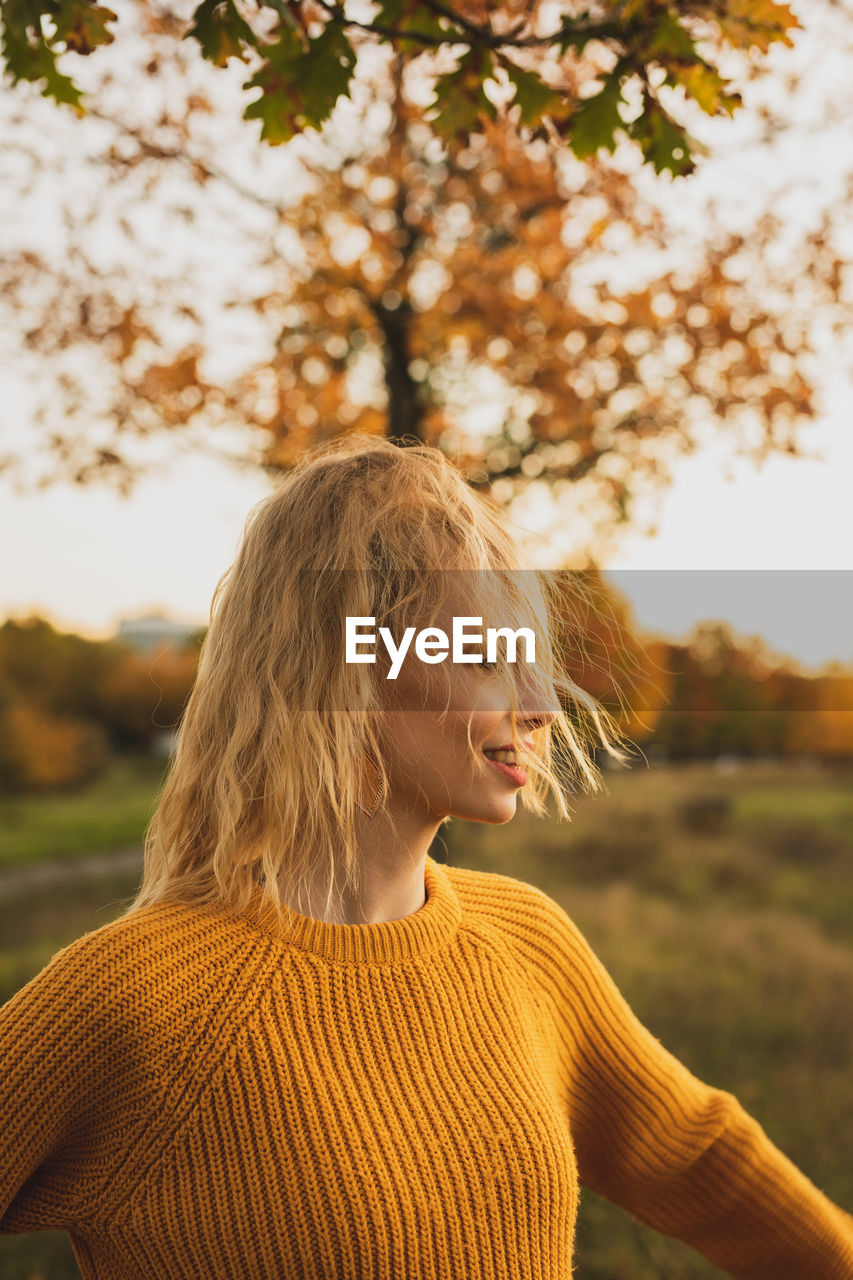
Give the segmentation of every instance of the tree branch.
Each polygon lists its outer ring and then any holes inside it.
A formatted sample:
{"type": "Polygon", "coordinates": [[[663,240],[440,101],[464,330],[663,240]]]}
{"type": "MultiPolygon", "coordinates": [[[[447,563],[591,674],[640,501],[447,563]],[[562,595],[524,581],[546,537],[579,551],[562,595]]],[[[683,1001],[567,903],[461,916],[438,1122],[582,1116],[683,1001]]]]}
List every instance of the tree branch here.
{"type": "Polygon", "coordinates": [[[426,47],[436,48],[466,43],[469,48],[529,48],[546,47],[558,42],[564,37],[583,35],[588,40],[616,40],[623,44],[630,28],[617,22],[603,21],[586,23],[569,21],[550,34],[517,38],[516,33],[523,29],[524,23],[505,33],[496,33],[489,27],[478,27],[432,0],[424,0],[426,7],[447,18],[461,29],[458,35],[449,32],[446,37],[415,30],[400,30],[377,22],[367,23],[348,17],[341,6],[325,0],[315,0],[333,19],[345,28],[353,28],[392,40],[418,41],[426,47]]]}
{"type": "Polygon", "coordinates": [[[87,115],[99,119],[115,128],[123,135],[132,139],[138,146],[141,154],[148,158],[177,161],[213,180],[220,182],[245,199],[274,213],[281,219],[290,212],[287,208],[247,187],[223,171],[179,148],[167,148],[142,137],[135,129],[110,115],[93,108],[87,108],[87,115]]]}

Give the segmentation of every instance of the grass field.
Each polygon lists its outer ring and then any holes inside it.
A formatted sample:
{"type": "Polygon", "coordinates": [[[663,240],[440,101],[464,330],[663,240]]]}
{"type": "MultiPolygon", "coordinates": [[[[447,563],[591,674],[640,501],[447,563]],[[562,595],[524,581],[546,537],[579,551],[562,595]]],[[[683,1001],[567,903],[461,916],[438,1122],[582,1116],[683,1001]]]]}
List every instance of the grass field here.
{"type": "MultiPolygon", "coordinates": [[[[849,1159],[853,1118],[853,771],[773,764],[750,765],[725,773],[703,764],[606,774],[609,794],[576,799],[573,822],[557,824],[521,814],[504,828],[456,823],[450,841],[452,862],[510,875],[538,885],[563,905],[593,945],[641,1020],[701,1079],[734,1093],[793,1161],[838,1203],[853,1210],[853,1171],[849,1159]]],[[[127,875],[26,901],[0,901],[0,997],[5,999],[70,940],[116,916],[137,880],[127,875]]],[[[616,1207],[586,1191],[582,1194],[575,1273],[579,1280],[713,1280],[723,1274],[686,1246],[647,1230],[616,1207]]],[[[65,1236],[46,1232],[38,1236],[0,1237],[0,1273],[4,1280],[71,1280],[78,1275],[65,1236]]],[[[125,780],[129,823],[152,800],[157,778],[148,780],[148,801],[125,780]]],[[[121,806],[114,795],[113,817],[119,822],[121,806]]],[[[66,852],[76,845],[69,831],[66,852]]]]}
{"type": "Polygon", "coordinates": [[[165,772],[166,760],[155,756],[135,755],[114,759],[100,778],[81,790],[64,794],[17,796],[0,795],[0,869],[43,861],[69,858],[140,843],[151,814],[158,785],[165,772]]]}

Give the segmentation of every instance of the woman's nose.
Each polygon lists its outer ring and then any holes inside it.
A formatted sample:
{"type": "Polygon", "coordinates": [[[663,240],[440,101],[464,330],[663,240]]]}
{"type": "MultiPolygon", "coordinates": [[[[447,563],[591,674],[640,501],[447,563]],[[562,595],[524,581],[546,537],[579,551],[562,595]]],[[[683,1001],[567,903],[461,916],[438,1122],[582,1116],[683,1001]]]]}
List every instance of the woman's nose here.
{"type": "Polygon", "coordinates": [[[519,699],[518,713],[520,720],[531,729],[543,727],[553,722],[561,709],[554,689],[541,679],[525,678],[523,674],[517,688],[519,699]]]}
{"type": "Polygon", "coordinates": [[[553,722],[556,717],[558,710],[555,706],[532,711],[525,710],[521,716],[520,721],[528,730],[532,730],[544,727],[553,722]]]}

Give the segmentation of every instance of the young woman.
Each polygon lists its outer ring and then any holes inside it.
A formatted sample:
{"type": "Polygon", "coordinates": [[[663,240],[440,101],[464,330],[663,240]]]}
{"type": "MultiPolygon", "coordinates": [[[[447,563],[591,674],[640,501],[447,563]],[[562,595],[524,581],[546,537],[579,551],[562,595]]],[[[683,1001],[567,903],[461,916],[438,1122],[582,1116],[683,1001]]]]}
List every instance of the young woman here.
{"type": "Polygon", "coordinates": [[[521,802],[539,813],[549,791],[565,817],[570,787],[598,788],[591,745],[621,756],[612,722],[557,670],[548,622],[549,596],[525,573],[496,513],[436,451],[355,437],[309,456],[251,514],[236,562],[221,580],[174,758],[146,839],[144,882],[126,913],[68,946],[0,1012],[0,1232],[67,1229],[84,1277],[101,1280],[445,1280],[449,1277],[568,1280],[580,1184],[586,1185],[745,1280],[848,1280],[853,1274],[853,1218],[829,1201],[772,1143],[731,1094],[701,1083],[639,1023],[569,916],[544,892],[515,878],[439,864],[427,851],[447,817],[505,824],[521,802]],[[512,661],[508,643],[483,663],[440,651],[458,618],[535,633],[535,662],[512,661]],[[347,648],[347,625],[359,631],[358,662],[347,648]],[[389,676],[408,630],[410,647],[393,680],[389,676]]]}

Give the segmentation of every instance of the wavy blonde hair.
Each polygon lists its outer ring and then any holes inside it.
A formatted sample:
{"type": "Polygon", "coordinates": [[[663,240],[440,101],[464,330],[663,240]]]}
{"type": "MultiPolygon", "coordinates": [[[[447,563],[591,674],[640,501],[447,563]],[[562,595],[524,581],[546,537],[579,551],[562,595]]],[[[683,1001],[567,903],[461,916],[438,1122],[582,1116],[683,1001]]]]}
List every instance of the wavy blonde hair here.
{"type": "MultiPolygon", "coordinates": [[[[388,789],[373,713],[381,704],[382,666],[352,665],[343,661],[343,618],[375,615],[377,626],[431,615],[445,597],[448,571],[460,570],[499,584],[518,615],[554,617],[554,601],[538,576],[521,569],[518,551],[493,501],[472,489],[439,449],[353,434],[305,454],[274,492],[251,509],[236,559],[216,585],[194,686],[185,708],[157,806],[145,833],[143,882],[125,914],[165,901],[246,910],[258,891],[283,914],[279,876],[299,886],[324,865],[329,873],[328,903],[340,870],[348,886],[358,885],[357,818],[365,757],[377,762],[384,792],[388,789]]],[[[593,793],[603,786],[594,755],[596,744],[624,764],[620,730],[604,708],[563,674],[548,641],[535,663],[539,678],[559,696],[559,715],[533,732],[532,778],[520,793],[525,808],[541,815],[550,792],[562,817],[570,817],[567,797],[575,787],[593,793]]]]}

